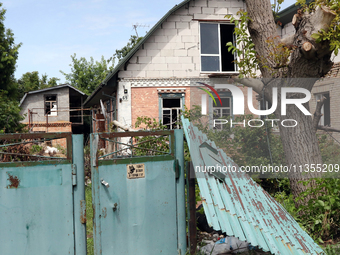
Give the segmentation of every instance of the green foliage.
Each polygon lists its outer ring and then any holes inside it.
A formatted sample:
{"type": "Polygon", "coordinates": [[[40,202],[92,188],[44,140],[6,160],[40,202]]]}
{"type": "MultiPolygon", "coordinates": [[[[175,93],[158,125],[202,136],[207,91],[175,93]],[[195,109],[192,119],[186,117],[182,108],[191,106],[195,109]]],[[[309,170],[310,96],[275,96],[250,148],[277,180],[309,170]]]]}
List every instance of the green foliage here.
{"type": "Polygon", "coordinates": [[[340,198],[338,194],[340,193],[340,180],[335,178],[331,179],[312,179],[302,182],[304,185],[308,187],[306,191],[301,193],[297,200],[304,200],[309,197],[312,197],[306,205],[301,205],[298,210],[304,212],[304,217],[302,223],[315,240],[322,242],[331,238],[338,233],[340,225],[340,198]],[[311,182],[315,182],[316,185],[311,185],[311,182]]]}
{"type": "MultiPolygon", "coordinates": [[[[162,152],[169,152],[170,149],[169,144],[169,136],[145,136],[143,137],[136,137],[134,143],[136,147],[143,148],[141,149],[134,149],[132,153],[136,156],[155,155],[166,155],[162,152]]],[[[151,131],[160,130],[166,130],[166,126],[159,122],[155,118],[145,117],[147,116],[142,116],[137,118],[135,125],[136,128],[141,128],[145,130],[151,131]]]]}
{"type": "Polygon", "coordinates": [[[256,71],[258,68],[258,61],[256,57],[256,52],[254,46],[255,46],[252,41],[247,31],[247,27],[248,23],[251,19],[248,16],[246,11],[241,10],[236,14],[240,16],[236,18],[230,14],[225,16],[230,19],[230,22],[235,24],[235,29],[234,33],[236,36],[236,45],[229,41],[226,45],[229,52],[236,53],[239,59],[235,61],[238,66],[239,70],[239,78],[256,78],[256,71]]]}
{"type": "Polygon", "coordinates": [[[118,60],[118,62],[124,58],[139,42],[143,37],[138,37],[134,35],[131,35],[131,36],[126,46],[125,46],[119,50],[116,50],[114,56],[113,54],[113,59],[117,58],[118,60]]]}
{"type": "Polygon", "coordinates": [[[61,79],[54,77],[48,79],[48,76],[45,74],[40,77],[42,78],[39,78],[39,73],[36,71],[32,72],[28,72],[22,75],[22,77],[17,81],[18,87],[18,96],[19,100],[23,97],[26,92],[42,89],[55,86],[59,84],[56,83],[61,79]]]}
{"type": "Polygon", "coordinates": [[[328,255],[336,255],[340,254],[340,247],[332,246],[328,245],[324,250],[325,254],[328,255]]]}
{"type": "Polygon", "coordinates": [[[30,153],[33,154],[38,154],[42,152],[43,151],[43,147],[40,146],[36,144],[33,144],[30,149],[30,153]]]}
{"type": "Polygon", "coordinates": [[[340,164],[340,148],[339,144],[336,144],[333,139],[329,139],[331,138],[327,135],[326,134],[319,136],[319,145],[321,153],[323,163],[326,164],[340,164]]]}
{"type": "Polygon", "coordinates": [[[113,66],[109,66],[110,60],[105,60],[103,56],[100,61],[95,62],[92,56],[88,62],[83,56],[79,59],[76,58],[76,54],[71,56],[72,61],[71,68],[71,73],[67,74],[63,71],[59,71],[65,76],[65,78],[72,86],[77,88],[82,91],[88,95],[90,95],[100,83],[104,80],[110,70],[111,71],[113,68],[113,66]]]}
{"type": "Polygon", "coordinates": [[[11,100],[6,91],[1,91],[0,89],[0,133],[14,133],[18,131],[22,131],[24,127],[24,125],[19,122],[24,119],[20,114],[20,109],[18,106],[18,102],[15,100],[11,100]]]}
{"type": "Polygon", "coordinates": [[[16,96],[16,85],[14,81],[13,75],[15,71],[16,67],[16,63],[18,56],[18,50],[22,44],[15,44],[14,39],[14,34],[10,29],[6,29],[4,23],[6,10],[2,8],[2,3],[0,3],[0,75],[0,90],[8,92],[7,96],[12,98],[13,100],[16,96]]]}
{"type": "Polygon", "coordinates": [[[86,224],[87,244],[87,253],[88,255],[92,255],[94,254],[94,250],[93,231],[93,216],[92,197],[92,186],[91,184],[87,186],[85,186],[85,191],[86,211],[86,224]]]}

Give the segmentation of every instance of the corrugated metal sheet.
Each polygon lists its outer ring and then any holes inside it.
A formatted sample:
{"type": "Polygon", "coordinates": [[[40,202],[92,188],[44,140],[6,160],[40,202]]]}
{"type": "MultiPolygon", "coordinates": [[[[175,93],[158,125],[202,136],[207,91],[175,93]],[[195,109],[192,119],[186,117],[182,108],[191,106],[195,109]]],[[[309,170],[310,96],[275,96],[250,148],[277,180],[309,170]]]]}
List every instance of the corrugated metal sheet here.
{"type": "MultiPolygon", "coordinates": [[[[230,172],[215,174],[213,175],[209,173],[201,171],[195,171],[206,216],[209,224],[216,230],[221,230],[229,236],[234,236],[243,241],[248,241],[252,246],[257,246],[265,251],[269,251],[274,254],[281,254],[285,255],[294,254],[321,254],[323,251],[306,232],[301,229],[299,225],[289,213],[253,180],[246,173],[234,172],[230,172]]],[[[182,118],[183,126],[189,147],[194,167],[200,167],[200,169],[209,166],[233,166],[238,167],[230,158],[201,132],[186,119],[182,118]]]]}

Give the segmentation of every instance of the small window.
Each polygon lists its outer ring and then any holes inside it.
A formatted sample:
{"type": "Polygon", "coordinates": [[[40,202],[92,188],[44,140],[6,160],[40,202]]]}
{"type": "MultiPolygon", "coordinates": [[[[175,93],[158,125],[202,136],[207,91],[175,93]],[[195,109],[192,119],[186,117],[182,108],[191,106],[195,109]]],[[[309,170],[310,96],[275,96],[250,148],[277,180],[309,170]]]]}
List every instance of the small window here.
{"type": "Polygon", "coordinates": [[[45,115],[50,116],[57,116],[57,95],[45,95],[45,115]]]}
{"type": "Polygon", "coordinates": [[[315,95],[316,102],[322,99],[322,97],[325,97],[326,99],[321,109],[321,113],[322,115],[320,119],[319,125],[324,126],[330,126],[330,99],[329,92],[326,93],[318,94],[315,95]]]}
{"type": "MultiPolygon", "coordinates": [[[[222,97],[221,96],[222,106],[218,98],[215,98],[216,104],[213,101],[213,113],[214,119],[225,119],[231,116],[231,97],[222,97]]],[[[217,129],[222,129],[222,124],[216,124],[215,127],[217,129]]]]}
{"type": "Polygon", "coordinates": [[[228,51],[228,47],[225,45],[229,42],[234,42],[234,24],[202,23],[200,25],[201,58],[201,72],[236,72],[237,70],[236,64],[234,63],[235,55],[228,51]]]}
{"type": "Polygon", "coordinates": [[[162,115],[163,125],[166,125],[168,129],[178,129],[179,127],[179,117],[182,110],[182,102],[181,98],[162,98],[162,115]]]}

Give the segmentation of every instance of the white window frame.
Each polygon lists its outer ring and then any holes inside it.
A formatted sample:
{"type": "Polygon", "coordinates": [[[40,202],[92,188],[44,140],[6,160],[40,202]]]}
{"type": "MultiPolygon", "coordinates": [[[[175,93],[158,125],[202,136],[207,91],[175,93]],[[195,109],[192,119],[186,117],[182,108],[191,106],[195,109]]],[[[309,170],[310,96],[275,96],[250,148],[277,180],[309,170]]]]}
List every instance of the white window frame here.
{"type": "MultiPolygon", "coordinates": [[[[325,105],[322,105],[321,109],[321,113],[322,115],[319,121],[319,125],[324,126],[325,126],[325,122],[324,113],[325,115],[324,109],[325,105]]],[[[316,104],[317,106],[317,102],[322,99],[322,98],[325,94],[329,94],[329,92],[325,92],[321,93],[315,94],[315,98],[316,104]]],[[[331,123],[330,124],[331,126],[331,123]]]]}
{"type": "MultiPolygon", "coordinates": [[[[234,67],[235,71],[222,71],[222,66],[221,47],[220,29],[220,25],[233,25],[235,28],[235,24],[224,22],[226,23],[220,22],[200,22],[199,25],[199,34],[200,46],[201,44],[199,51],[200,49],[200,72],[203,73],[224,73],[229,74],[227,73],[237,74],[239,73],[237,64],[234,61],[234,67]],[[201,25],[202,23],[211,24],[217,24],[218,26],[218,34],[219,54],[202,54],[201,51],[202,44],[201,41],[201,25]],[[219,58],[219,67],[220,71],[203,71],[202,68],[202,56],[218,56],[219,58]]],[[[233,42],[234,46],[235,44],[236,39],[234,33],[233,35],[233,42]]],[[[234,60],[238,60],[238,57],[235,51],[234,56],[234,60]]]]}
{"type": "Polygon", "coordinates": [[[167,97],[162,97],[162,125],[170,125],[170,128],[168,129],[172,130],[173,129],[172,124],[173,126],[173,122],[171,122],[173,118],[172,115],[172,111],[175,110],[177,111],[177,121],[176,128],[174,129],[179,129],[180,127],[179,121],[179,117],[183,109],[182,108],[182,98],[180,97],[171,98],[167,97]],[[177,99],[180,101],[180,105],[179,107],[167,108],[163,108],[163,101],[164,99],[168,99],[172,100],[177,99]],[[169,114],[165,114],[164,111],[165,111],[168,110],[170,111],[170,120],[170,124],[165,124],[163,120],[164,120],[164,115],[169,115],[169,114]]]}
{"type": "MultiPolygon", "coordinates": [[[[221,99],[229,98],[229,107],[214,107],[214,103],[212,100],[212,107],[213,119],[217,119],[227,117],[233,117],[232,112],[232,97],[228,96],[222,96],[221,99]],[[223,116],[223,112],[222,114],[223,109],[225,109],[229,110],[229,115],[227,116],[223,116]],[[215,110],[220,110],[220,116],[215,116],[215,110]]],[[[222,124],[216,124],[215,129],[220,130],[222,129],[222,124]]],[[[218,98],[215,98],[215,100],[218,100],[218,98]]]]}

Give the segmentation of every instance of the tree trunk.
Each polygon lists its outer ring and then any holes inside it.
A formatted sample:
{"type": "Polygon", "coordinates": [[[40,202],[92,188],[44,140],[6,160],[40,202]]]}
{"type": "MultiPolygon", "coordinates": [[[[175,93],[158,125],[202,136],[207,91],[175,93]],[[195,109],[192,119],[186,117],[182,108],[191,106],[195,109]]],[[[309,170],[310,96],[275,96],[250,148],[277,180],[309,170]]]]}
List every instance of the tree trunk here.
{"type": "MultiPolygon", "coordinates": [[[[283,146],[288,167],[296,168],[297,172],[290,172],[289,177],[293,195],[296,197],[307,188],[297,181],[321,176],[316,172],[304,175],[299,171],[305,169],[312,164],[322,164],[321,154],[319,148],[315,130],[313,128],[312,116],[305,116],[300,109],[293,105],[288,105],[287,110],[287,115],[281,115],[281,104],[280,87],[291,87],[304,88],[311,91],[317,79],[323,76],[329,71],[333,64],[330,60],[331,54],[329,42],[316,43],[311,35],[318,32],[319,28],[327,29],[335,15],[327,7],[318,7],[313,15],[305,14],[300,12],[294,16],[295,27],[296,31],[295,35],[282,40],[277,36],[277,30],[272,13],[270,0],[246,0],[247,10],[249,16],[251,20],[248,25],[249,32],[255,47],[258,57],[260,70],[263,77],[262,82],[262,86],[258,86],[258,81],[255,87],[248,82],[241,82],[248,86],[252,86],[260,95],[263,93],[266,100],[272,102],[272,88],[275,87],[279,88],[278,99],[278,107],[275,113],[276,117],[282,121],[288,119],[297,120],[297,127],[284,127],[280,125],[280,133],[283,146]],[[283,47],[290,48],[292,51],[289,58],[282,57],[282,63],[278,63],[271,58],[271,53],[280,51],[283,47]]],[[[302,94],[288,94],[288,98],[299,98],[302,94]]],[[[288,121],[284,121],[285,125],[292,125],[288,121]]],[[[309,109],[308,105],[304,104],[306,108],[309,109]]]]}

